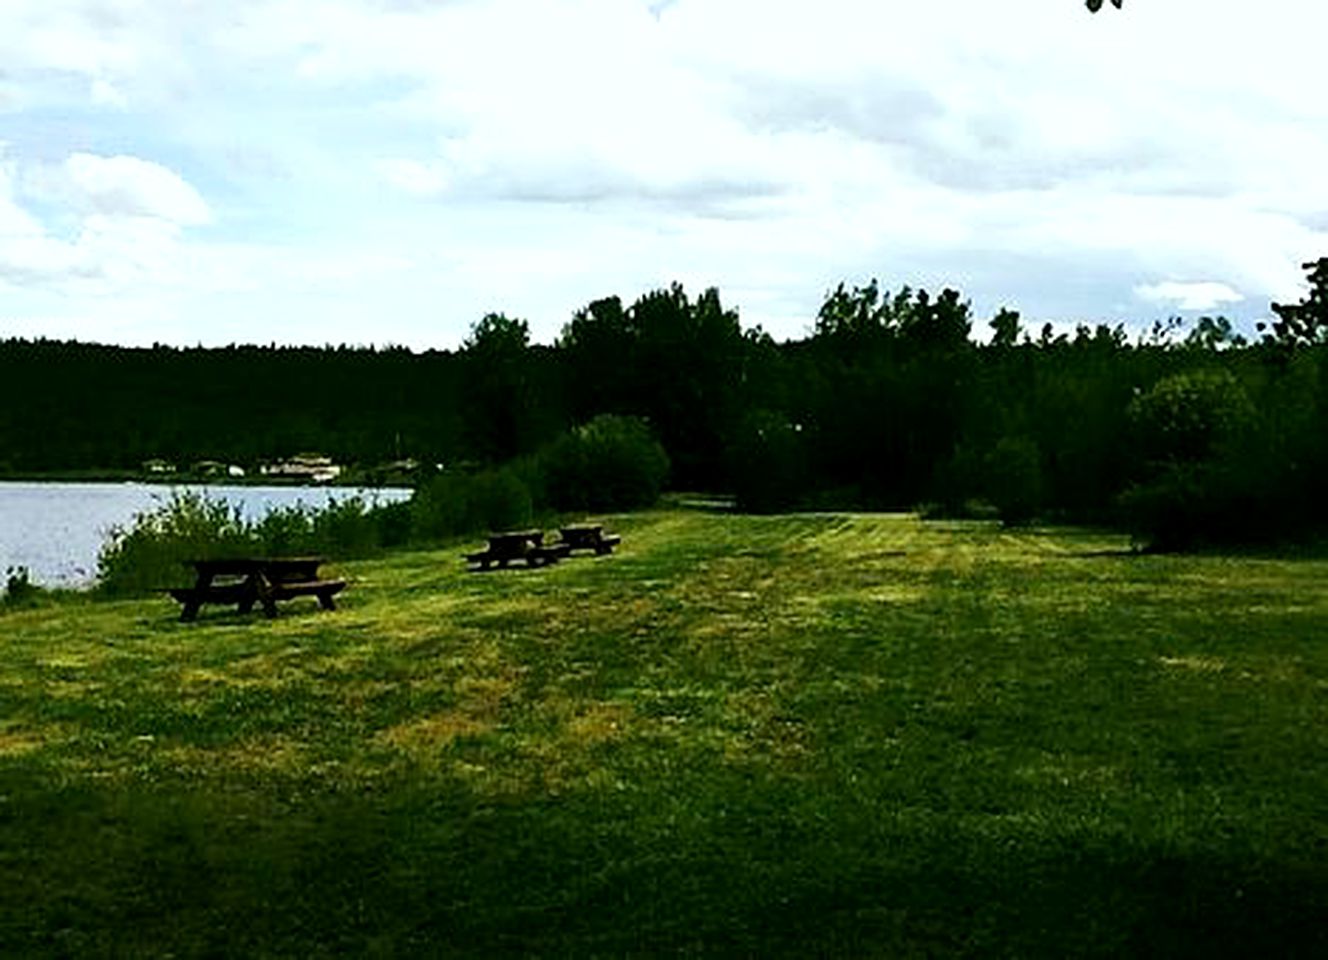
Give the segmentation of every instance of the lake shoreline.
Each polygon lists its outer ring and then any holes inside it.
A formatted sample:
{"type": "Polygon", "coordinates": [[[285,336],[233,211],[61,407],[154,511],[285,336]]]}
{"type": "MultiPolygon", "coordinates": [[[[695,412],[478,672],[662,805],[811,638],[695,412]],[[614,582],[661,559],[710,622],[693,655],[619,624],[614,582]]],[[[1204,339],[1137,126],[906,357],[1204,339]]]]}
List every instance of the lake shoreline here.
{"type": "Polygon", "coordinates": [[[0,473],[0,483],[56,483],[139,484],[154,486],[223,487],[274,487],[318,490],[325,489],[380,490],[414,490],[413,486],[405,480],[382,483],[374,483],[366,476],[352,474],[327,483],[310,483],[301,479],[262,475],[236,477],[195,475],[186,473],[162,474],[147,474],[137,470],[90,469],[86,470],[27,471],[0,473]]]}
{"type": "Polygon", "coordinates": [[[82,589],[95,585],[98,557],[112,531],[130,526],[138,514],[159,509],[177,494],[198,494],[236,506],[247,520],[257,520],[272,510],[302,505],[318,509],[332,502],[358,498],[370,504],[406,501],[414,494],[410,488],[259,483],[211,483],[129,480],[16,480],[0,478],[0,573],[10,568],[25,568],[33,583],[41,587],[82,589]]]}

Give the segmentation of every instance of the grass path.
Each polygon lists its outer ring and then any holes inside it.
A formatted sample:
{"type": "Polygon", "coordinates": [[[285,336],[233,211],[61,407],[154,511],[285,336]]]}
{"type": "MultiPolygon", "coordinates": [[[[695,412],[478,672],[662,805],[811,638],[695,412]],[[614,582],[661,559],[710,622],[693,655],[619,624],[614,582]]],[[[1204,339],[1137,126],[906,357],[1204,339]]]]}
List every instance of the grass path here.
{"type": "Polygon", "coordinates": [[[1063,529],[1022,531],[883,515],[746,517],[676,511],[616,517],[620,553],[531,571],[466,574],[456,547],[342,566],[352,584],[334,615],[292,603],[275,622],[209,609],[196,625],[176,624],[170,601],[63,602],[0,616],[0,955],[556,954],[1140,955],[1328,955],[1323,915],[1328,892],[1328,562],[1308,560],[1133,556],[1115,536],[1063,529]]]}

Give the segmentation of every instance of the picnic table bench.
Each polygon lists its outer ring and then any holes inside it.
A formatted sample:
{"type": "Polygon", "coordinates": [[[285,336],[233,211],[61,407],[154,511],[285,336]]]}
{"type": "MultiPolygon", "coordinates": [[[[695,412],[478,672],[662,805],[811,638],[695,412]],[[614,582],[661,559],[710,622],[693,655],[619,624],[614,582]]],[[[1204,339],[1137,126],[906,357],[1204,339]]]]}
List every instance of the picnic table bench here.
{"type": "Polygon", "coordinates": [[[236,605],[239,612],[246,613],[260,603],[266,616],[275,617],[277,602],[300,596],[316,596],[323,610],[335,609],[333,597],[347,586],[345,580],[319,578],[318,568],[325,561],[320,557],[237,557],[233,558],[199,559],[187,561],[196,571],[196,583],[191,587],[170,589],[169,594],[182,604],[180,620],[186,622],[194,620],[203,604],[236,605]]]}
{"type": "Polygon", "coordinates": [[[604,536],[602,525],[578,524],[562,527],[560,531],[561,543],[565,545],[569,552],[581,549],[592,550],[598,555],[610,554],[614,547],[621,542],[621,537],[616,535],[604,536]]]}
{"type": "Polygon", "coordinates": [[[487,549],[465,554],[465,561],[478,565],[478,569],[487,570],[494,564],[502,568],[519,559],[531,567],[544,565],[556,562],[567,555],[568,549],[565,544],[543,545],[543,531],[535,530],[498,532],[489,536],[487,549]]]}

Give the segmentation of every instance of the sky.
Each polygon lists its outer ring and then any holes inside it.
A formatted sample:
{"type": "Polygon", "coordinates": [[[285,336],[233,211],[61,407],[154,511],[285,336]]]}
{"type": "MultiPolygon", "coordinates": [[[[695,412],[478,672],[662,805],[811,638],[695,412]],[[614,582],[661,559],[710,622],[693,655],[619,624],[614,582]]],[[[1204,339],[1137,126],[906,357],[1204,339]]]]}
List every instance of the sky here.
{"type": "Polygon", "coordinates": [[[130,344],[369,344],[451,349],[490,311],[528,320],[534,341],[552,343],[574,311],[603,296],[635,297],[676,281],[694,293],[715,285],[744,323],[783,339],[807,336],[824,295],[838,283],[958,289],[972,303],[978,330],[1002,306],[1020,310],[1029,326],[1122,323],[1133,331],[1172,315],[1226,314],[1241,330],[1304,294],[1302,263],[1328,254],[1328,66],[1321,55],[1328,5],[1300,0],[1132,0],[1091,15],[1078,0],[211,0],[0,0],[0,335],[130,344]]]}

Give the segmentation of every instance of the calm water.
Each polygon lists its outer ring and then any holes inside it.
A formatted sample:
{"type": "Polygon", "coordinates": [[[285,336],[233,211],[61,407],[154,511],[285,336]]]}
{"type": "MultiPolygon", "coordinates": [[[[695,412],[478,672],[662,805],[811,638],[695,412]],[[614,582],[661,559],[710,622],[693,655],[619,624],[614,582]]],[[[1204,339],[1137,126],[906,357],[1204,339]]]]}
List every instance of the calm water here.
{"type": "Polygon", "coordinates": [[[331,499],[342,500],[359,495],[369,502],[385,503],[409,498],[411,490],[395,488],[376,489],[227,486],[188,487],[131,483],[46,483],[0,482],[0,575],[11,566],[27,566],[33,582],[48,586],[84,587],[95,579],[97,555],[112,526],[129,524],[137,513],[156,508],[169,501],[174,491],[196,491],[238,506],[247,519],[261,518],[270,508],[303,504],[310,507],[324,507],[331,499]]]}

